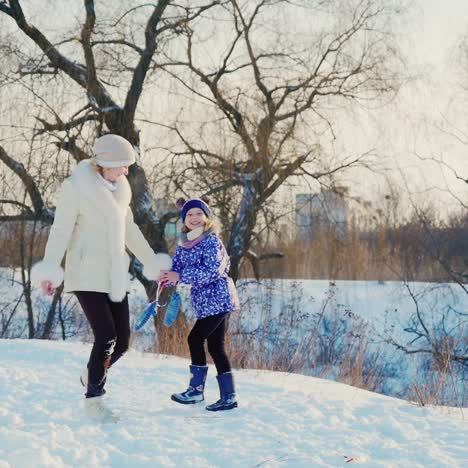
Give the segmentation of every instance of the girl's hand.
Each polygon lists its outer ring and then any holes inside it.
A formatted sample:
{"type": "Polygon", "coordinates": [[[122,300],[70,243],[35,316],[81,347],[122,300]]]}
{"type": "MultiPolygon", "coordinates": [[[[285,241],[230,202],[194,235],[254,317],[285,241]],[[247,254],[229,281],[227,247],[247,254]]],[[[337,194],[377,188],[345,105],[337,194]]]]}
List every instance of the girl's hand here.
{"type": "Polygon", "coordinates": [[[43,294],[49,296],[53,295],[54,291],[54,289],[51,281],[43,280],[40,284],[41,289],[43,294]]]}
{"type": "Polygon", "coordinates": [[[165,283],[176,283],[180,280],[180,276],[179,273],[173,271],[167,270],[162,270],[161,273],[161,277],[160,275],[159,281],[165,283]]]}

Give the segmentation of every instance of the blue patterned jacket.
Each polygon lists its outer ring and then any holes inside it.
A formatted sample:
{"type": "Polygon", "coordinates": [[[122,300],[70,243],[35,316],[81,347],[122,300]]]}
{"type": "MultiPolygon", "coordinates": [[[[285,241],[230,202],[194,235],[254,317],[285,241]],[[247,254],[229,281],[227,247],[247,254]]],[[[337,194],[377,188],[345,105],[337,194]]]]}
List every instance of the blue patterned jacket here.
{"type": "Polygon", "coordinates": [[[179,283],[191,284],[191,301],[198,319],[239,309],[239,301],[234,283],[228,275],[230,260],[226,250],[220,239],[215,234],[211,234],[193,247],[188,248],[178,245],[173,260],[172,271],[179,273],[180,277],[179,283]]]}

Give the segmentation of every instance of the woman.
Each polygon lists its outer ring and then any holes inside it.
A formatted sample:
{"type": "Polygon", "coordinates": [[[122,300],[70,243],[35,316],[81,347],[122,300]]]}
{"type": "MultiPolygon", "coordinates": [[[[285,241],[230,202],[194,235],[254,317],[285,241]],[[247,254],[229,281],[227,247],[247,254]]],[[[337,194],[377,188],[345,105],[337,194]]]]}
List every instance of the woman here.
{"type": "Polygon", "coordinates": [[[78,299],[93,331],[94,341],[87,368],[81,379],[86,388],[86,406],[103,413],[102,398],[108,369],[128,350],[130,336],[129,309],[127,297],[129,258],[125,250],[126,246],[144,264],[144,275],[151,280],[157,279],[162,269],[170,268],[171,260],[167,254],[155,254],[134,222],[130,207],[131,189],[126,177],[129,166],[135,162],[135,153],[130,143],[120,136],[109,134],[97,139],[94,146],[94,156],[89,160],[83,160],[76,167],[71,176],[64,181],[58,201],[53,225],[50,232],[43,260],[34,266],[31,273],[33,283],[39,285],[45,294],[50,294],[64,281],[65,292],[73,292],[78,299]],[[66,252],[65,272],[59,266],[66,252]]]}

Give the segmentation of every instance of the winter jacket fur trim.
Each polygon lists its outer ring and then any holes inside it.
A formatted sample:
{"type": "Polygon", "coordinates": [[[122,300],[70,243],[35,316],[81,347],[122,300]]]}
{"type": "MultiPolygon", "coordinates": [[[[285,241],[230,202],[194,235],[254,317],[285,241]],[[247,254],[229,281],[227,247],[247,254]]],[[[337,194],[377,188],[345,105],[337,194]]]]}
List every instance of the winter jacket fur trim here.
{"type": "Polygon", "coordinates": [[[79,188],[81,194],[89,200],[106,220],[108,224],[111,228],[107,230],[108,234],[108,242],[111,257],[110,284],[109,298],[114,302],[121,302],[124,298],[127,291],[128,281],[128,262],[125,253],[125,218],[131,199],[131,191],[130,186],[126,177],[122,177],[118,180],[116,189],[113,193],[101,182],[94,168],[90,165],[89,161],[85,160],[79,163],[71,177],[79,188]]]}
{"type": "Polygon", "coordinates": [[[166,254],[162,253],[154,254],[154,258],[149,262],[144,265],[143,272],[144,276],[150,279],[156,280],[160,275],[162,270],[171,270],[172,266],[172,262],[171,257],[166,254]]]}
{"type": "Polygon", "coordinates": [[[31,270],[31,282],[34,284],[39,285],[43,280],[47,280],[51,282],[53,287],[56,288],[62,283],[64,276],[64,270],[59,266],[53,264],[49,262],[41,261],[33,266],[31,270]]]}

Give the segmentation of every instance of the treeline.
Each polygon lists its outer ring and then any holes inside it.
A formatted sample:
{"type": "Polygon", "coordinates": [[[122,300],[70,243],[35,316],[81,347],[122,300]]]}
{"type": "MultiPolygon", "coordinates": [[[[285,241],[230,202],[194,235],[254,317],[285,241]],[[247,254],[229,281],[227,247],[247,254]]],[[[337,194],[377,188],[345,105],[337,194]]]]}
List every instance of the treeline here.
{"type": "MultiPolygon", "coordinates": [[[[283,253],[283,257],[266,260],[259,264],[260,277],[277,278],[363,280],[394,281],[468,282],[468,214],[456,215],[443,222],[433,214],[415,212],[409,219],[397,224],[386,222],[372,223],[354,219],[348,224],[345,235],[337,235],[331,227],[316,226],[312,239],[305,241],[299,237],[290,226],[286,229],[281,229],[281,238],[273,242],[261,245],[264,251],[283,253]]],[[[244,262],[241,276],[250,277],[254,274],[251,262],[244,262]]]]}
{"type": "MultiPolygon", "coordinates": [[[[314,279],[333,279],[350,280],[464,282],[468,282],[468,214],[453,216],[444,223],[434,217],[415,213],[410,219],[396,226],[382,223],[371,226],[363,220],[352,220],[347,227],[346,234],[337,236],[333,229],[317,226],[312,239],[307,241],[302,240],[295,231],[294,226],[282,230],[281,239],[257,244],[256,251],[280,254],[258,262],[258,273],[261,278],[314,279]]],[[[48,233],[48,226],[30,221],[6,222],[0,224],[0,266],[14,268],[28,265],[41,257],[48,233]]],[[[241,277],[255,277],[252,265],[247,256],[242,263],[241,277]]]]}

